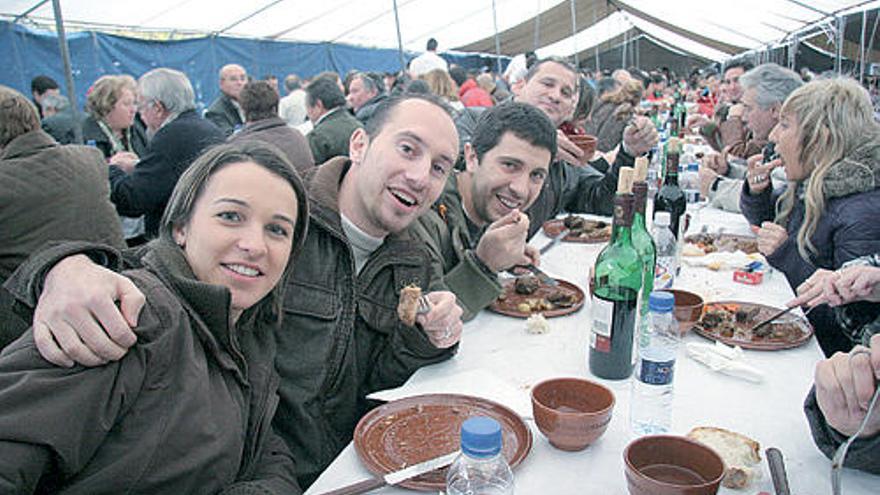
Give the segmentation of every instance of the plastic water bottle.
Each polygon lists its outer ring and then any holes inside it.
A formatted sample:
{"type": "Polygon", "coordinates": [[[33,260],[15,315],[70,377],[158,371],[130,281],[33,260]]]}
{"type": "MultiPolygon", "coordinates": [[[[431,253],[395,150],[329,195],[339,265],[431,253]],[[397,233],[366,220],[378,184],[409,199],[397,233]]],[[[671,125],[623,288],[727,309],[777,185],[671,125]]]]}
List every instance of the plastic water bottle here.
{"type": "Polygon", "coordinates": [[[654,291],[649,296],[649,325],[646,334],[639,341],[638,357],[632,379],[630,420],[633,432],[638,435],[658,434],[668,432],[671,426],[674,369],[680,338],[678,324],[673,315],[674,297],[670,292],[654,291]]]}
{"type": "Polygon", "coordinates": [[[652,234],[655,243],[656,253],[656,264],[654,284],[654,289],[661,289],[670,288],[673,284],[678,271],[678,245],[675,237],[670,229],[670,216],[669,212],[662,211],[656,213],[654,218],[652,234]]]}
{"type": "Polygon", "coordinates": [[[502,434],[501,425],[495,420],[488,417],[478,416],[467,419],[461,426],[461,454],[449,468],[446,479],[446,495],[509,495],[514,493],[514,480],[512,471],[502,453],[502,434]]]}

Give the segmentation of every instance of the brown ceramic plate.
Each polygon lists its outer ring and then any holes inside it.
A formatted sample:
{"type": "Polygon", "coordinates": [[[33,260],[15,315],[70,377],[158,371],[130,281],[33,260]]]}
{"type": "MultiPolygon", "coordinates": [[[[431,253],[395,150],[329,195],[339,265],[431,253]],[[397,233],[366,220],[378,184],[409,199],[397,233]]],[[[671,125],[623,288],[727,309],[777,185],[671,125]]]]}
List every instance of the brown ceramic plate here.
{"type": "MultiPolygon", "coordinates": [[[[562,239],[565,242],[590,243],[604,243],[609,241],[611,237],[611,222],[587,219],[584,219],[585,223],[585,229],[580,232],[571,232],[562,239]]],[[[543,224],[542,228],[545,235],[552,238],[557,236],[566,228],[564,224],[564,219],[554,219],[548,221],[543,224]]]]}
{"type": "Polygon", "coordinates": [[[514,286],[515,279],[509,279],[502,282],[503,291],[501,296],[487,308],[492,311],[504,315],[520,318],[527,318],[534,313],[540,313],[545,317],[556,317],[571,314],[581,309],[584,304],[585,294],[579,287],[567,281],[555,279],[559,285],[554,287],[549,285],[541,284],[534,293],[526,295],[516,293],[514,286]],[[526,312],[518,309],[519,304],[545,299],[556,291],[563,291],[574,295],[574,303],[570,306],[564,307],[553,305],[551,309],[534,310],[526,312]]]}
{"type": "MultiPolygon", "coordinates": [[[[359,421],[354,433],[354,443],[357,454],[367,469],[380,477],[408,466],[450,453],[460,448],[460,425],[468,418],[474,416],[488,416],[498,420],[502,427],[503,452],[511,467],[518,465],[529,453],[532,443],[531,431],[516,413],[504,406],[482,398],[452,394],[431,394],[411,397],[387,403],[372,410],[359,421]]],[[[400,484],[407,488],[425,491],[435,491],[444,489],[447,468],[443,468],[411,479],[400,484]]]]}
{"type": "Polygon", "coordinates": [[[804,318],[796,315],[789,315],[776,322],[770,324],[771,330],[775,335],[764,337],[753,336],[746,331],[753,326],[777,313],[781,309],[760,304],[734,301],[719,301],[705,304],[702,317],[696,323],[693,328],[696,333],[709,339],[719,341],[731,346],[735,345],[745,349],[764,350],[777,350],[797,347],[809,341],[813,333],[813,328],[804,318]],[[720,332],[718,328],[704,328],[704,321],[709,312],[727,311],[732,314],[737,309],[743,310],[750,314],[744,321],[737,321],[733,318],[734,332],[732,336],[720,332]]]}
{"type": "Polygon", "coordinates": [[[747,254],[758,253],[757,238],[748,236],[729,234],[693,234],[685,238],[686,242],[695,245],[701,249],[707,254],[717,251],[724,252],[730,252],[741,251],[747,254]]]}

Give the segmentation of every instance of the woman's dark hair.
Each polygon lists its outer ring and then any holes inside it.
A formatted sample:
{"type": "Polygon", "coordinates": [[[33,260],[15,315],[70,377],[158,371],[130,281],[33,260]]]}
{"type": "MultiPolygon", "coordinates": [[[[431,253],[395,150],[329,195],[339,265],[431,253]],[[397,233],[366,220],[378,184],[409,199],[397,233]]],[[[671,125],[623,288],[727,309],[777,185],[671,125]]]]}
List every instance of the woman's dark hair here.
{"type": "Polygon", "coordinates": [[[284,288],[293,265],[293,260],[302,247],[307,233],[309,212],[305,186],[294,168],[278,148],[268,143],[253,141],[243,141],[239,143],[222,144],[210,148],[197,158],[181,176],[173,190],[162,218],[159,235],[161,240],[174,243],[174,227],[185,225],[190,221],[197,201],[202,194],[211,177],[226,166],[234,163],[253,162],[289,183],[295,192],[297,204],[297,218],[293,236],[291,253],[286,267],[276,286],[260,301],[245,313],[253,313],[258,321],[273,324],[280,322],[284,288]]]}

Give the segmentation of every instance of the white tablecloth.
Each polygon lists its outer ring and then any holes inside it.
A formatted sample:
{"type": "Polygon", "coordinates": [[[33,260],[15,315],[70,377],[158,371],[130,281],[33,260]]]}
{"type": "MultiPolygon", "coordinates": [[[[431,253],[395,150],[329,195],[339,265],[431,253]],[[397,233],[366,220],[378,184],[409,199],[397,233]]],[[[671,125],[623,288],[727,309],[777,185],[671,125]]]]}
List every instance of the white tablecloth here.
{"type": "MultiPolygon", "coordinates": [[[[517,494],[626,494],[622,450],[634,438],[629,429],[630,381],[608,381],[595,378],[588,372],[587,355],[590,310],[587,306],[573,316],[550,319],[551,333],[538,335],[527,334],[524,321],[484,311],[465,325],[460,351],[452,360],[418,370],[400,390],[388,392],[386,398],[457,390],[474,395],[473,376],[487,376],[484,396],[502,402],[519,411],[528,410],[530,387],[545,378],[561,376],[585,377],[603,382],[615,392],[616,400],[613,419],[605,435],[584,451],[571,453],[554,449],[534,425],[529,413],[525,416],[534,436],[533,450],[515,472],[517,494]]],[[[747,435],[760,442],[762,450],[773,445],[783,451],[793,494],[830,494],[830,463],[814,446],[801,405],[812,383],[814,364],[823,357],[814,339],[806,345],[795,349],[771,352],[745,351],[747,362],[764,372],[765,382],[757,384],[713,372],[680,352],[676,367],[672,433],[683,434],[695,426],[709,425],[727,428],[747,435]]],[[[686,268],[674,286],[702,293],[708,301],[728,298],[781,306],[793,295],[781,272],[771,272],[761,285],[753,287],[732,282],[732,272],[686,268]]],[[[587,273],[602,246],[562,243],[546,255],[541,265],[549,274],[588,288],[587,273]]],[[[370,477],[350,444],[306,493],[316,494],[370,477]]],[[[728,233],[749,233],[748,226],[742,216],[705,208],[694,212],[693,231],[705,221],[712,231],[723,225],[728,233]]],[[[845,494],[880,494],[880,477],[846,469],[844,476],[845,494]]],[[[755,494],[762,490],[774,493],[766,464],[762,462],[763,478],[745,492],[721,488],[721,493],[755,494]]],[[[374,493],[401,494],[413,492],[388,486],[374,493]]],[[[694,334],[688,334],[682,343],[707,341],[694,334]]],[[[541,247],[548,239],[539,233],[532,243],[541,247]]]]}

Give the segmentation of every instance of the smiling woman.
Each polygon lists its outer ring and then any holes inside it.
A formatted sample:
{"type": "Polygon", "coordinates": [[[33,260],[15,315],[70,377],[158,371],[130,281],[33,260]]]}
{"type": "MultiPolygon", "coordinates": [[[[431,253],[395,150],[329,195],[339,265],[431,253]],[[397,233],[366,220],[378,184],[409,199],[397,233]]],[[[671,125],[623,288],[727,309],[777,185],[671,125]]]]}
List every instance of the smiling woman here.
{"type": "Polygon", "coordinates": [[[290,454],[269,427],[275,410],[278,378],[274,370],[274,331],[280,320],[281,289],[306,232],[308,213],[304,187],[290,164],[273,148],[262,144],[222,145],[206,152],[184,173],[173,192],[162,223],[160,238],[147,246],[142,268],[125,273],[146,296],[146,304],[137,321],[138,343],[120,360],[97,368],[57,368],[38,357],[30,331],[0,354],[0,397],[4,412],[0,417],[0,492],[70,491],[211,493],[249,487],[262,493],[298,493],[290,454]]]}

